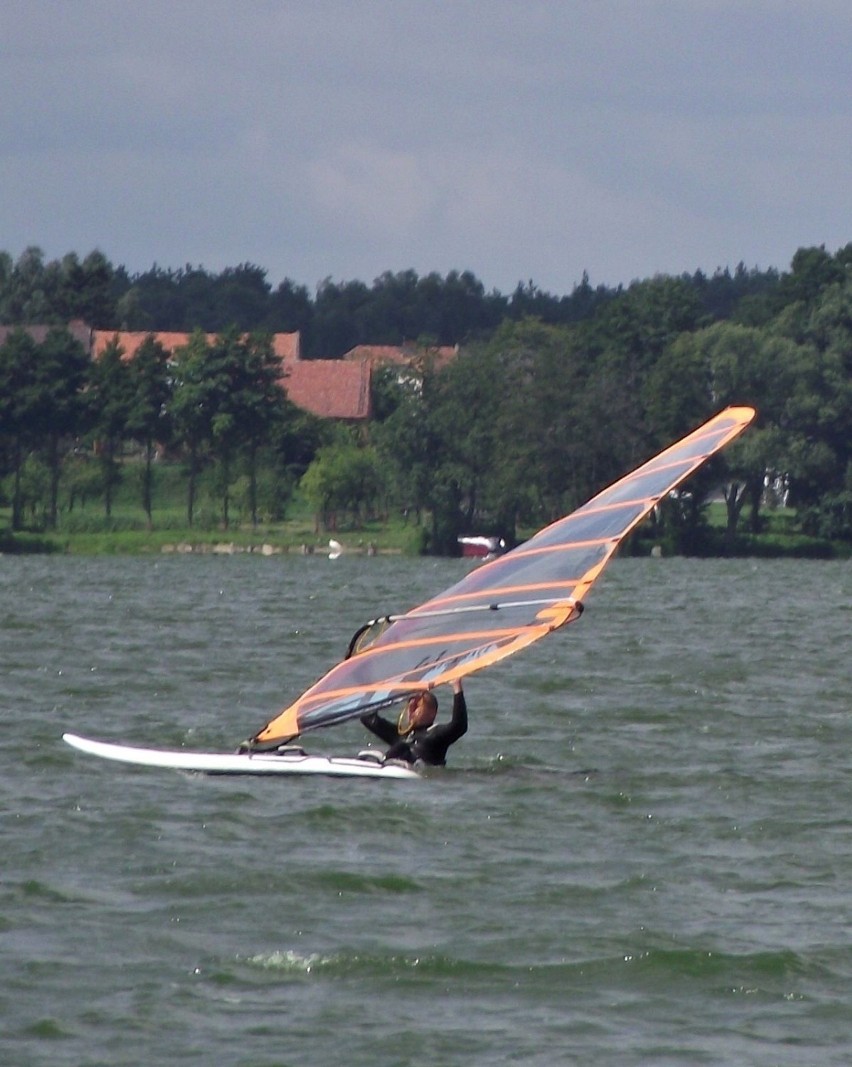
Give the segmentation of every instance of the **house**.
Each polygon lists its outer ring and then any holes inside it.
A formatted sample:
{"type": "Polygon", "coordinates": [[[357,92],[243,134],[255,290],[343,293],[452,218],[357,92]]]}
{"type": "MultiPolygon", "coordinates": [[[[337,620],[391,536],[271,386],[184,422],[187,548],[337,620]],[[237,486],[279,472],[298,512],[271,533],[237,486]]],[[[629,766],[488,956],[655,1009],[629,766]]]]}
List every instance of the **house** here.
{"type": "MultiPolygon", "coordinates": [[[[298,407],[318,417],[360,422],[368,420],[371,413],[371,365],[362,363],[347,363],[341,360],[322,360],[306,361],[301,359],[299,332],[272,334],[273,350],[282,363],[281,383],[291,401],[298,407]]],[[[126,359],[131,359],[147,337],[153,336],[169,354],[189,342],[191,335],[184,332],[139,332],[94,330],[93,335],[92,356],[97,360],[111,341],[117,340],[126,359]]],[[[216,334],[206,334],[208,344],[215,340],[216,334]]]]}
{"type": "MultiPolygon", "coordinates": [[[[57,328],[51,325],[37,324],[39,325],[26,325],[22,327],[13,325],[0,325],[0,346],[16,330],[22,328],[39,345],[43,343],[51,329],[57,328]]],[[[79,320],[73,320],[65,327],[75,340],[79,342],[87,353],[91,354],[92,348],[92,331],[86,324],[79,320]]]]}
{"type": "MultiPolygon", "coordinates": [[[[273,350],[280,360],[282,367],[281,383],[291,401],[299,408],[319,417],[362,423],[371,417],[371,388],[373,361],[369,359],[301,360],[299,332],[272,334],[273,350]]],[[[110,343],[117,340],[125,359],[132,359],[144,341],[151,335],[170,354],[191,340],[188,332],[92,330],[83,322],[75,321],[68,325],[69,332],[81,343],[92,359],[98,359],[110,343]]],[[[46,325],[28,325],[23,328],[40,345],[52,327],[46,325]]],[[[0,345],[18,327],[0,326],[0,345]]],[[[208,342],[215,340],[216,334],[206,334],[208,342]]]]}
{"type": "MultiPolygon", "coordinates": [[[[169,354],[188,343],[192,335],[186,332],[93,330],[92,329],[91,356],[97,360],[112,341],[117,340],[122,350],[125,359],[132,359],[144,341],[152,336],[169,354]]],[[[300,358],[300,335],[298,331],[291,333],[277,333],[272,335],[274,353],[282,360],[300,358]]],[[[205,336],[208,344],[213,342],[217,335],[208,332],[205,336]]]]}
{"type": "Polygon", "coordinates": [[[368,421],[372,413],[371,396],[372,367],[369,362],[348,362],[336,359],[304,361],[296,358],[283,360],[284,373],[283,384],[289,398],[295,405],[320,417],[360,422],[368,421]]]}
{"type": "Polygon", "coordinates": [[[373,369],[390,364],[408,367],[420,359],[433,359],[436,370],[441,370],[458,355],[459,346],[425,346],[407,342],[402,345],[358,345],[344,354],[342,360],[349,362],[365,362],[370,364],[373,369]]]}

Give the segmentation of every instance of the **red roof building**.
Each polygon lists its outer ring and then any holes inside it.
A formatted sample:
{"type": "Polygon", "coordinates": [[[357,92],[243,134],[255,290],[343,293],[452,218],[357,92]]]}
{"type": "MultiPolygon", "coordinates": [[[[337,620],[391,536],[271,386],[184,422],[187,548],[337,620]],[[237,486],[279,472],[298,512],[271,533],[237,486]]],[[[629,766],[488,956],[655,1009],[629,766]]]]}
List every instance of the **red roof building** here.
{"type": "MultiPolygon", "coordinates": [[[[100,357],[105,349],[112,341],[117,339],[126,360],[134,357],[138,349],[150,335],[168,352],[172,353],[178,348],[187,344],[192,334],[184,332],[92,330],[92,357],[96,359],[100,357]]],[[[293,333],[277,333],[272,336],[274,353],[281,359],[300,359],[300,335],[298,331],[293,333]]],[[[210,333],[205,335],[207,343],[212,343],[218,335],[210,333]]]]}
{"type": "Polygon", "coordinates": [[[346,420],[367,421],[371,414],[371,382],[372,366],[366,362],[358,363],[341,360],[313,360],[285,359],[283,384],[290,400],[299,407],[320,417],[346,420]]]}
{"type": "MultiPolygon", "coordinates": [[[[319,417],[359,421],[367,420],[371,412],[370,394],[371,366],[339,360],[325,360],[305,361],[300,358],[300,334],[296,332],[272,334],[273,350],[281,361],[283,370],[281,382],[290,400],[297,406],[319,417]]],[[[117,340],[123,351],[125,359],[131,359],[147,337],[153,336],[169,354],[188,343],[191,335],[184,332],[137,332],[92,330],[93,340],[92,355],[97,359],[113,340],[117,340]]],[[[216,339],[216,334],[205,334],[208,344],[216,339]]]]}
{"type": "MultiPolygon", "coordinates": [[[[372,359],[302,360],[300,356],[300,336],[298,332],[277,333],[272,336],[273,348],[282,365],[281,383],[291,401],[300,408],[318,417],[363,422],[369,419],[372,412],[371,399],[372,359]]],[[[146,338],[153,336],[169,354],[189,342],[191,334],[183,332],[92,330],[81,322],[73,322],[67,328],[81,342],[92,358],[98,359],[111,342],[117,341],[125,359],[132,359],[146,338]]],[[[42,343],[49,331],[49,326],[36,325],[23,327],[37,343],[42,343]]],[[[0,345],[17,326],[0,326],[0,345]]],[[[215,341],[216,334],[206,334],[208,342],[215,341]]]]}
{"type": "Polygon", "coordinates": [[[346,361],[369,363],[374,369],[379,366],[389,364],[408,366],[420,358],[434,359],[436,369],[443,369],[458,353],[458,346],[427,346],[405,343],[401,345],[359,345],[345,353],[342,359],[346,361]]]}
{"type": "MultiPolygon", "coordinates": [[[[0,325],[0,346],[16,329],[22,329],[38,344],[43,344],[50,330],[56,328],[55,326],[38,324],[21,326],[9,325],[0,325]]],[[[86,352],[91,352],[92,340],[92,331],[86,324],[79,320],[75,320],[64,326],[76,341],[82,344],[86,352]]]]}

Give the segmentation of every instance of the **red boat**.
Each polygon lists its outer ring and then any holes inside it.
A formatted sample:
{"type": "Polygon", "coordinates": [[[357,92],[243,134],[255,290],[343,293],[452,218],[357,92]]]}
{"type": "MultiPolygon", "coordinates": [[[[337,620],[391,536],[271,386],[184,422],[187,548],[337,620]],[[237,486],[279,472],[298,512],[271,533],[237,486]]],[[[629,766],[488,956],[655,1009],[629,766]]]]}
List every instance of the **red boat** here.
{"type": "Polygon", "coordinates": [[[457,540],[461,548],[462,557],[481,558],[494,558],[502,554],[506,548],[505,540],[498,537],[476,536],[459,536],[457,540]]]}

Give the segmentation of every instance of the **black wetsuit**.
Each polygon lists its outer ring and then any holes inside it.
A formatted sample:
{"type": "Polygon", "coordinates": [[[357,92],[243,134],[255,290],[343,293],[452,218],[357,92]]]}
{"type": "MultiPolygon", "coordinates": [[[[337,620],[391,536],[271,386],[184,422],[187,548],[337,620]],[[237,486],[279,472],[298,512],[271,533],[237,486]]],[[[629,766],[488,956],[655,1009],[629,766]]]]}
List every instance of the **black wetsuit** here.
{"type": "Polygon", "coordinates": [[[449,723],[418,728],[401,737],[396,726],[375,712],[362,716],[361,721],[370,731],[390,746],[385,755],[385,759],[399,759],[412,763],[419,760],[428,765],[445,765],[447,749],[467,732],[468,724],[466,703],[464,692],[454,693],[452,716],[449,723]]]}

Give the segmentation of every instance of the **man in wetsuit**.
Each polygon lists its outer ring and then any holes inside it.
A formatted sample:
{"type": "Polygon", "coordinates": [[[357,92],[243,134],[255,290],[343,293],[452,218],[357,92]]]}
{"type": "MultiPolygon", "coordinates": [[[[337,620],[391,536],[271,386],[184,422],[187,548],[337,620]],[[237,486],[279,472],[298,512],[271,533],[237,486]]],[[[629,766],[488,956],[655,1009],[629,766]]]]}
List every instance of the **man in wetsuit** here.
{"type": "Polygon", "coordinates": [[[445,724],[434,724],[438,706],[432,691],[426,691],[410,698],[406,710],[400,717],[400,723],[396,725],[383,718],[376,712],[369,713],[361,717],[361,722],[374,734],[390,746],[385,754],[385,759],[398,759],[413,763],[419,760],[428,765],[444,765],[448,748],[466,733],[468,725],[466,703],[460,680],[453,683],[454,694],[451,721],[445,724]]]}

